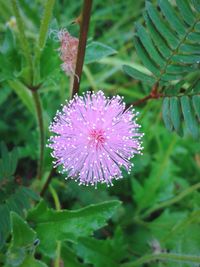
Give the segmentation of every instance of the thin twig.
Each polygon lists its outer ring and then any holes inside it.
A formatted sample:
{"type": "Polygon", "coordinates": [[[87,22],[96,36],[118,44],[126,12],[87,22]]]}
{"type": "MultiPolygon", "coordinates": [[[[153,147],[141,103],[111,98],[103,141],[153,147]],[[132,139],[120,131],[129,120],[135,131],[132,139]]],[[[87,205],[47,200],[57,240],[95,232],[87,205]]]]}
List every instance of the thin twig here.
{"type": "MultiPolygon", "coordinates": [[[[56,252],[55,254],[54,267],[60,267],[61,265],[60,266],[61,260],[61,245],[62,245],[61,241],[57,240],[56,252]]],[[[60,211],[61,210],[61,206],[58,195],[55,189],[50,185],[51,186],[49,186],[52,197],[54,201],[56,211],[60,211]]]]}
{"type": "Polygon", "coordinates": [[[130,105],[133,106],[137,106],[143,103],[144,103],[150,99],[160,99],[158,98],[165,96],[159,92],[158,93],[159,84],[158,82],[156,83],[152,86],[152,89],[149,95],[148,95],[143,98],[136,101],[131,104],[127,105],[127,109],[130,105]]]}
{"type": "Polygon", "coordinates": [[[44,12],[40,27],[39,35],[38,40],[38,44],[37,44],[40,51],[44,48],[46,41],[48,33],[48,31],[52,15],[54,6],[55,4],[55,0],[47,0],[45,6],[44,12]]]}
{"type": "Polygon", "coordinates": [[[82,72],[84,60],[86,47],[87,38],[87,34],[88,32],[90,19],[92,6],[92,0],[84,0],[83,9],[82,13],[80,17],[80,27],[79,42],[78,49],[77,60],[76,64],[74,80],[73,85],[72,97],[77,93],[79,92],[79,88],[81,79],[82,72]]]}
{"type": "Polygon", "coordinates": [[[38,123],[40,139],[40,155],[38,161],[37,179],[41,179],[43,169],[44,153],[45,135],[44,124],[43,120],[42,107],[40,97],[38,93],[38,91],[32,91],[33,101],[34,99],[36,110],[38,123]]]}
{"type": "Polygon", "coordinates": [[[194,185],[189,187],[173,198],[170,199],[166,201],[160,203],[149,209],[140,217],[145,218],[148,216],[152,213],[156,211],[164,208],[174,204],[178,202],[189,195],[195,191],[200,189],[200,183],[198,183],[194,185]]]}
{"type": "Polygon", "coordinates": [[[143,98],[136,101],[131,104],[132,106],[136,106],[141,105],[141,104],[146,102],[150,99],[152,99],[151,95],[148,95],[143,98]]]}
{"type": "Polygon", "coordinates": [[[53,167],[50,172],[44,185],[40,193],[40,196],[43,197],[50,183],[52,178],[55,173],[55,169],[53,167]]]}
{"type": "Polygon", "coordinates": [[[132,262],[122,264],[121,267],[128,267],[143,266],[143,264],[151,262],[157,260],[173,262],[186,262],[192,264],[199,264],[200,262],[200,257],[195,255],[184,255],[172,253],[161,253],[157,254],[154,254],[146,255],[132,262]]]}
{"type": "MultiPolygon", "coordinates": [[[[131,106],[137,106],[142,104],[146,102],[151,99],[157,99],[169,97],[173,97],[175,95],[170,95],[169,93],[169,95],[161,93],[158,91],[159,85],[159,83],[155,83],[153,86],[151,91],[150,94],[132,103],[127,105],[127,108],[131,106]]],[[[194,94],[188,94],[186,95],[192,97],[194,95],[200,95],[200,94],[196,93],[194,94]]],[[[183,95],[184,94],[180,94],[176,95],[176,97],[182,97],[183,95]]]]}

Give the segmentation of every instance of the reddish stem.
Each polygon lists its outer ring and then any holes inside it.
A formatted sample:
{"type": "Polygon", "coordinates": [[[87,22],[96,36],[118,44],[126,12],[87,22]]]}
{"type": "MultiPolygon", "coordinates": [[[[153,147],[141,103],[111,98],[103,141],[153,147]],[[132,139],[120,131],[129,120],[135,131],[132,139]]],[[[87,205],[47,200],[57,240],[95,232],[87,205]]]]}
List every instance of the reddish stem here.
{"type": "Polygon", "coordinates": [[[156,82],[153,86],[151,91],[149,95],[148,95],[143,98],[136,101],[131,104],[132,106],[136,106],[141,104],[144,103],[150,99],[157,99],[164,96],[162,95],[164,94],[159,93],[158,90],[159,84],[157,83],[156,82]]]}
{"type": "Polygon", "coordinates": [[[152,98],[151,95],[148,95],[143,98],[136,101],[131,104],[132,106],[136,106],[141,104],[147,101],[152,98]]]}
{"type": "MultiPolygon", "coordinates": [[[[74,77],[72,93],[72,98],[79,91],[79,87],[81,79],[83,65],[86,47],[88,28],[89,30],[89,25],[91,13],[92,4],[92,0],[84,0],[83,9],[82,13],[78,18],[76,22],[81,24],[80,25],[80,30],[79,41],[77,59],[75,71],[76,76],[78,76],[79,80],[75,77],[74,77]]],[[[45,196],[44,195],[51,181],[52,177],[55,173],[55,169],[52,169],[40,193],[41,196],[45,196]]]]}
{"type": "Polygon", "coordinates": [[[72,97],[77,93],[79,92],[79,88],[81,79],[82,72],[84,60],[86,47],[87,38],[87,34],[88,32],[90,19],[92,6],[92,0],[84,0],[83,9],[81,16],[79,17],[80,25],[80,30],[79,41],[77,59],[75,71],[76,76],[74,76],[73,88],[72,93],[72,97]]]}

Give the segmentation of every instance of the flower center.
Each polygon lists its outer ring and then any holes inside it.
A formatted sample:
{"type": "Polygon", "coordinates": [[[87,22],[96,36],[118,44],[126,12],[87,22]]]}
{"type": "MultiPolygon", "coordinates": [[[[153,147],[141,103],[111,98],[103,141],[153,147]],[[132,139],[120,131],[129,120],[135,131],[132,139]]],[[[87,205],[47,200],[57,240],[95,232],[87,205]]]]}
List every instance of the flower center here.
{"type": "Polygon", "coordinates": [[[92,129],[89,133],[89,141],[90,139],[89,144],[91,145],[97,149],[101,148],[101,147],[105,142],[106,141],[105,132],[101,129],[92,129]]]}

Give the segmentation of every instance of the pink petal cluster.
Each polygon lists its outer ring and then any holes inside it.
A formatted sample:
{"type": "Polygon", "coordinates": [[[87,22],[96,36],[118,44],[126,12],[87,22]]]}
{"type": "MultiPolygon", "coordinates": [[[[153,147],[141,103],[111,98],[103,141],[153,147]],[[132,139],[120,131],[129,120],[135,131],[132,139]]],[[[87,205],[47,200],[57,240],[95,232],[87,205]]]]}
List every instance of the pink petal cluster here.
{"type": "Polygon", "coordinates": [[[61,112],[58,111],[54,120],[50,126],[50,131],[56,134],[50,137],[48,146],[53,150],[52,155],[55,159],[55,167],[61,164],[63,172],[67,172],[69,177],[76,180],[81,184],[87,185],[91,184],[96,186],[98,182],[107,184],[108,186],[113,184],[112,180],[122,178],[122,168],[129,172],[133,164],[129,161],[135,154],[139,154],[141,150],[141,138],[143,134],[138,132],[139,125],[135,122],[137,114],[130,108],[126,110],[122,97],[116,95],[110,99],[106,97],[101,90],[96,93],[87,92],[83,97],[77,95],[63,107],[61,112]]]}
{"type": "Polygon", "coordinates": [[[74,75],[75,73],[76,62],[77,56],[78,46],[79,40],[75,37],[71,36],[69,32],[63,29],[58,32],[58,38],[60,42],[60,47],[59,49],[60,53],[60,57],[63,62],[63,63],[61,66],[62,70],[68,75],[74,75]]]}

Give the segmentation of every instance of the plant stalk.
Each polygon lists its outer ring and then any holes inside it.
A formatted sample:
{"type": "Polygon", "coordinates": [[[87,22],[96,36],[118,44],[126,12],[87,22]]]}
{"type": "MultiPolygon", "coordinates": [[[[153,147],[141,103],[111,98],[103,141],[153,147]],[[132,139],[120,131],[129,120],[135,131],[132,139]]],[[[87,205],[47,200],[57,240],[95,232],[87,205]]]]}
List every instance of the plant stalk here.
{"type": "MultiPolygon", "coordinates": [[[[92,4],[92,0],[84,0],[83,9],[82,13],[80,17],[80,25],[81,23],[79,38],[79,42],[77,58],[75,73],[77,76],[78,74],[79,80],[75,77],[70,77],[69,90],[70,95],[71,99],[77,92],[78,94],[81,78],[81,76],[82,72],[86,46],[87,36],[89,25],[91,13],[92,4]]],[[[43,197],[50,183],[54,173],[54,170],[52,169],[41,191],[40,195],[43,197]]]]}
{"type": "Polygon", "coordinates": [[[44,184],[40,193],[40,196],[43,197],[46,191],[53,176],[55,172],[55,170],[56,169],[52,168],[44,184]]]}
{"type": "Polygon", "coordinates": [[[87,39],[87,37],[89,26],[91,14],[92,4],[92,0],[84,0],[82,13],[80,17],[80,28],[79,41],[77,57],[75,72],[73,84],[72,98],[77,92],[78,95],[81,78],[83,66],[85,54],[87,39]]]}
{"type": "Polygon", "coordinates": [[[146,263],[157,260],[173,261],[177,262],[181,262],[194,263],[199,264],[200,262],[200,258],[199,256],[191,255],[182,255],[171,253],[161,253],[159,254],[154,254],[146,255],[142,257],[135,261],[127,263],[121,265],[121,267],[130,267],[141,266],[146,263]]]}
{"type": "Polygon", "coordinates": [[[152,213],[158,210],[162,209],[178,202],[189,195],[190,194],[199,189],[200,189],[200,183],[198,183],[194,185],[189,187],[183,191],[175,197],[170,199],[155,206],[146,211],[141,217],[144,218],[151,214],[152,213]]]}
{"type": "Polygon", "coordinates": [[[53,9],[55,2],[55,0],[47,0],[46,3],[44,13],[42,20],[40,29],[39,34],[38,43],[38,47],[40,50],[40,51],[44,48],[46,41],[48,33],[48,30],[52,15],[53,9]]]}
{"type": "Polygon", "coordinates": [[[45,133],[44,126],[42,110],[42,106],[41,102],[40,97],[37,91],[32,91],[33,101],[34,99],[36,111],[38,123],[39,129],[40,147],[40,153],[38,161],[37,178],[41,180],[43,168],[44,154],[45,137],[45,133]]]}
{"type": "MultiPolygon", "coordinates": [[[[61,206],[58,195],[55,189],[50,185],[50,187],[49,185],[50,191],[54,201],[55,207],[57,211],[61,210],[61,206]]],[[[57,240],[56,255],[54,263],[54,267],[60,267],[60,263],[61,247],[61,241],[57,240]]]]}

